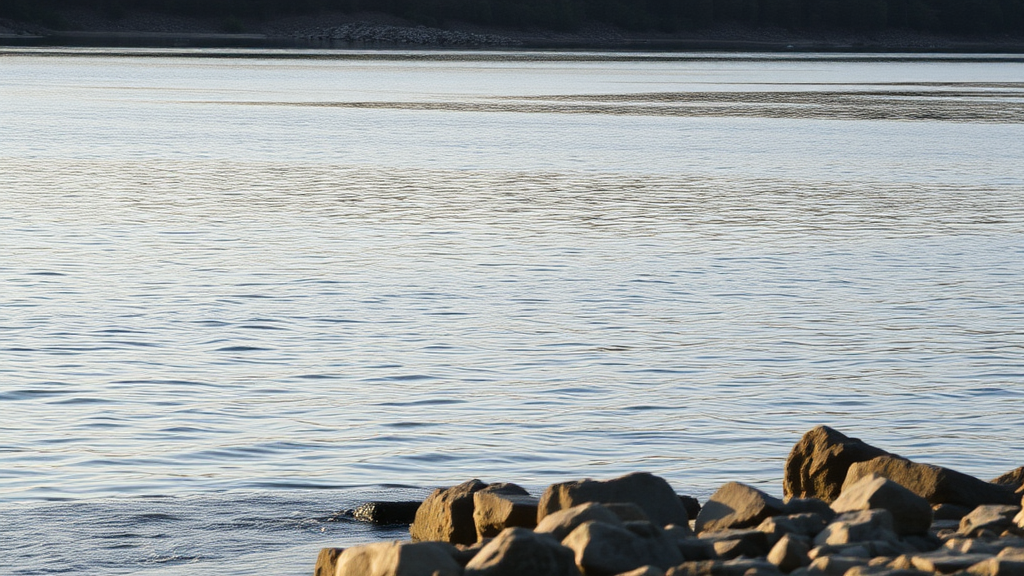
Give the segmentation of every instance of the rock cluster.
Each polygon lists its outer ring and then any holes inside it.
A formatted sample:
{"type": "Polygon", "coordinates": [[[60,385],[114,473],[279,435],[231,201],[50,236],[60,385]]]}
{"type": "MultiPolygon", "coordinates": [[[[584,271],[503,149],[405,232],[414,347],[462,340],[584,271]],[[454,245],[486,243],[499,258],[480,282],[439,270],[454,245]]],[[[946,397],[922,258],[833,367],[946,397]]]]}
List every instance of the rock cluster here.
{"type": "Polygon", "coordinates": [[[955,574],[959,576],[1024,576],[1024,513],[1022,507],[1024,472],[1021,468],[988,483],[949,469],[912,462],[823,426],[807,432],[787,459],[783,500],[748,485],[732,482],[723,485],[701,508],[692,497],[678,495],[663,478],[641,472],[606,481],[585,480],[553,484],[538,499],[512,483],[486,484],[477,479],[434,492],[418,508],[409,530],[413,541],[376,543],[347,549],[323,548],[313,573],[317,576],[778,576],[912,576],[955,574]]]}

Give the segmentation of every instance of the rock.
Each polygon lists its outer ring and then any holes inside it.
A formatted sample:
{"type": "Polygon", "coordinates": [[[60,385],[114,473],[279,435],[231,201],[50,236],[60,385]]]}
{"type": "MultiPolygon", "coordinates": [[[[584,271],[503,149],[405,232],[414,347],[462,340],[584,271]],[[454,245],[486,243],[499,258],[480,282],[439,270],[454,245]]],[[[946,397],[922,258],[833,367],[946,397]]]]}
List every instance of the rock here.
{"type": "Polygon", "coordinates": [[[932,504],[950,503],[972,508],[985,504],[1014,504],[1015,499],[1012,489],[1004,485],[992,484],[947,468],[917,463],[894,456],[882,456],[870,460],[856,463],[849,467],[846,483],[851,485],[865,476],[874,473],[889,479],[907,488],[932,504]]]}
{"type": "Polygon", "coordinates": [[[642,508],[633,503],[627,502],[619,503],[607,503],[602,505],[615,514],[622,522],[639,521],[651,521],[642,508]]]}
{"type": "Polygon", "coordinates": [[[320,550],[314,569],[314,576],[334,576],[335,574],[337,559],[345,549],[342,548],[324,548],[320,550]]]}
{"type": "Polygon", "coordinates": [[[902,542],[911,549],[907,551],[924,552],[930,552],[939,549],[942,545],[943,541],[929,533],[928,535],[920,536],[908,536],[903,538],[902,542]]]}
{"type": "Polygon", "coordinates": [[[849,543],[847,544],[823,545],[815,547],[808,552],[808,558],[812,561],[818,558],[826,556],[839,556],[864,558],[866,561],[872,557],[867,543],[849,543]]]}
{"type": "Polygon", "coordinates": [[[514,527],[505,529],[480,550],[466,566],[465,576],[518,576],[522,575],[551,576],[578,576],[579,572],[576,566],[573,552],[561,544],[548,534],[540,534],[525,528],[514,527]]]}
{"type": "Polygon", "coordinates": [[[1024,576],[1024,560],[1014,560],[996,557],[983,560],[969,567],[966,571],[970,574],[977,576],[1024,576]]]}
{"type": "Polygon", "coordinates": [[[792,534],[812,538],[822,531],[827,524],[826,520],[816,513],[809,513],[784,516],[775,516],[766,519],[759,524],[756,529],[769,535],[769,543],[773,545],[785,534],[792,534]]]}
{"type": "Polygon", "coordinates": [[[611,576],[647,565],[651,565],[666,569],[682,562],[683,558],[674,542],[653,524],[648,523],[654,536],[644,537],[627,528],[599,522],[589,521],[580,525],[562,540],[562,544],[575,552],[576,564],[586,576],[611,576]]]}
{"type": "Polygon", "coordinates": [[[633,570],[619,574],[618,576],[665,576],[665,571],[653,566],[644,566],[633,570]]]}
{"type": "MultiPolygon", "coordinates": [[[[676,540],[677,546],[686,561],[718,560],[718,556],[714,546],[714,541],[695,538],[687,538],[689,539],[676,540]]],[[[671,531],[666,530],[666,533],[672,537],[671,531]]]]}
{"type": "Polygon", "coordinates": [[[534,531],[541,533],[548,533],[557,540],[561,541],[581,524],[590,521],[595,521],[618,526],[623,522],[616,515],[603,505],[594,502],[590,502],[550,514],[540,521],[534,531]]]}
{"type": "Polygon", "coordinates": [[[782,501],[752,487],[736,482],[729,482],[717,490],[702,508],[696,519],[695,530],[699,533],[706,531],[715,531],[756,526],[768,517],[785,514],[786,506],[782,501]]]}
{"type": "Polygon", "coordinates": [[[786,500],[786,514],[791,515],[813,513],[817,514],[827,521],[831,521],[836,515],[836,513],[827,502],[818,498],[790,498],[786,500]]]}
{"type": "Polygon", "coordinates": [[[958,522],[966,515],[971,512],[971,508],[952,504],[938,504],[933,506],[933,521],[944,520],[954,520],[958,522]]]}
{"type": "Polygon", "coordinates": [[[701,507],[700,503],[696,498],[686,495],[679,495],[680,500],[687,512],[689,518],[693,519],[698,515],[701,507]]]}
{"type": "Polygon", "coordinates": [[[822,574],[826,576],[842,576],[850,569],[856,566],[862,566],[867,564],[868,560],[860,557],[836,556],[821,556],[812,561],[808,567],[808,571],[812,574],[822,574]]]}
{"type": "Polygon", "coordinates": [[[969,537],[977,536],[984,531],[988,531],[998,534],[1010,528],[1015,526],[1014,517],[1021,512],[1021,507],[1009,505],[983,505],[976,508],[961,519],[959,530],[960,534],[969,537]]]}
{"type": "Polygon", "coordinates": [[[911,556],[911,561],[914,567],[921,571],[946,574],[963,570],[990,557],[991,556],[980,554],[955,554],[945,551],[938,551],[938,552],[916,555],[911,556]]]}
{"type": "Polygon", "coordinates": [[[764,560],[739,559],[725,561],[719,560],[685,562],[668,570],[665,576],[754,576],[768,576],[781,574],[776,566],[764,560]]]}
{"type": "Polygon", "coordinates": [[[536,523],[538,499],[529,495],[525,489],[513,484],[492,484],[485,488],[473,493],[474,510],[473,517],[478,539],[497,536],[504,528],[515,527],[534,528],[536,523]]]}
{"type": "Polygon", "coordinates": [[[851,484],[844,485],[842,493],[830,506],[838,513],[876,509],[884,509],[889,511],[893,518],[893,528],[897,535],[903,536],[915,534],[926,534],[932,522],[932,510],[928,501],[900,485],[881,476],[870,474],[851,484]]]}
{"type": "Polygon", "coordinates": [[[818,546],[826,544],[843,544],[873,540],[885,540],[896,541],[897,537],[893,530],[893,522],[891,513],[886,510],[868,510],[841,514],[821,532],[814,538],[814,544],[818,546]]]}
{"type": "Polygon", "coordinates": [[[351,512],[354,519],[380,525],[409,525],[414,521],[416,513],[422,503],[418,501],[400,501],[396,502],[372,501],[360,505],[351,512]]]}
{"type": "Polygon", "coordinates": [[[606,481],[585,480],[555,484],[547,488],[541,498],[538,510],[538,524],[549,514],[588,502],[609,503],[631,502],[643,509],[651,521],[662,527],[669,524],[688,525],[689,519],[685,507],[666,480],[648,473],[639,472],[606,481]]]}
{"type": "Polygon", "coordinates": [[[808,541],[804,538],[785,533],[772,548],[767,556],[767,560],[778,567],[781,572],[788,573],[800,567],[808,565],[810,562],[808,555],[810,548],[808,541]]]}
{"type": "Polygon", "coordinates": [[[493,540],[493,538],[484,538],[471,545],[457,544],[455,546],[456,550],[454,557],[457,563],[464,567],[476,556],[479,551],[493,540]]]}
{"type": "Polygon", "coordinates": [[[791,451],[785,463],[783,487],[784,495],[798,498],[815,497],[830,503],[838,497],[850,466],[855,463],[890,454],[885,451],[867,444],[858,439],[848,437],[837,431],[826,426],[817,426],[804,434],[791,451]]]}
{"type": "Polygon", "coordinates": [[[334,576],[461,576],[462,568],[453,557],[455,550],[454,546],[441,542],[382,542],[345,549],[337,559],[334,576]]]}
{"type": "Polygon", "coordinates": [[[847,571],[843,576],[925,576],[925,573],[915,569],[897,570],[892,569],[885,566],[872,566],[854,566],[847,571]]]}
{"type": "Polygon", "coordinates": [[[663,530],[672,538],[678,542],[683,540],[694,539],[694,534],[692,530],[689,526],[683,526],[672,524],[665,526],[663,530]]]}
{"type": "Polygon", "coordinates": [[[410,527],[410,533],[413,541],[437,541],[453,543],[472,544],[477,540],[476,525],[473,517],[474,507],[474,493],[488,487],[482,481],[475,479],[453,487],[435,490],[422,504],[417,511],[414,522],[410,527]]]}
{"type": "Polygon", "coordinates": [[[722,559],[732,559],[742,556],[750,558],[765,556],[771,548],[767,534],[758,530],[726,530],[712,533],[705,533],[700,539],[712,543],[716,556],[722,559]]]}
{"type": "Polygon", "coordinates": [[[994,555],[1000,552],[1001,547],[979,539],[971,538],[953,538],[946,541],[942,547],[954,553],[961,554],[987,554],[994,555]]]}
{"type": "Polygon", "coordinates": [[[990,481],[992,483],[1012,487],[1015,491],[1024,486],[1024,466],[1022,466],[1003,474],[996,478],[990,481]]]}

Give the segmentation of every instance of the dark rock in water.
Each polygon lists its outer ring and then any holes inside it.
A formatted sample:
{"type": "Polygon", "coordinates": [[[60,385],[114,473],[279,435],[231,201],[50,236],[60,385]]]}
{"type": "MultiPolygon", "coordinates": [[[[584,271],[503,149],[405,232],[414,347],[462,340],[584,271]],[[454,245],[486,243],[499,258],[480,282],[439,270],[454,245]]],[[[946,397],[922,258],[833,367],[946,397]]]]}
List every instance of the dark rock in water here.
{"type": "Polygon", "coordinates": [[[683,504],[668,482],[661,478],[648,473],[639,472],[604,481],[584,480],[554,484],[547,488],[541,498],[538,509],[538,524],[549,514],[588,502],[608,503],[631,502],[642,508],[652,522],[661,526],[672,524],[684,525],[688,523],[689,517],[683,504]]]}
{"type": "Polygon", "coordinates": [[[807,539],[797,536],[789,534],[784,534],[772,548],[767,556],[767,560],[778,567],[783,572],[788,573],[796,569],[809,564],[808,552],[810,551],[810,546],[807,539]]]}
{"type": "Polygon", "coordinates": [[[799,498],[812,497],[819,498],[830,503],[839,496],[849,468],[851,464],[890,454],[857,439],[848,437],[837,431],[826,426],[817,426],[804,434],[791,451],[785,463],[783,489],[785,495],[799,498]]]}
{"type": "Polygon", "coordinates": [[[580,525],[562,540],[562,544],[575,552],[576,562],[586,576],[611,576],[648,565],[666,569],[682,562],[683,558],[677,546],[660,528],[648,522],[643,530],[633,526],[626,527],[590,521],[580,525]]]}
{"type": "Polygon", "coordinates": [[[873,459],[855,463],[849,467],[845,485],[851,485],[869,474],[877,474],[901,485],[927,500],[931,504],[951,503],[972,508],[985,504],[1016,504],[1016,498],[1011,487],[1004,485],[992,484],[971,476],[943,467],[917,463],[894,456],[881,456],[873,459]]]}
{"type": "Polygon", "coordinates": [[[695,530],[699,533],[706,531],[714,531],[737,528],[744,528],[756,526],[768,517],[785,514],[786,506],[783,501],[754,488],[737,482],[731,482],[724,485],[705,503],[696,519],[695,530]]]}
{"type": "Polygon", "coordinates": [[[699,502],[696,498],[686,495],[679,495],[679,498],[687,512],[689,518],[695,519],[699,513],[701,506],[699,502]]]}
{"type": "Polygon", "coordinates": [[[335,576],[336,565],[338,558],[344,550],[343,548],[324,548],[320,550],[314,569],[314,576],[335,576]]]}
{"type": "Polygon", "coordinates": [[[1020,488],[1024,487],[1024,466],[1023,466],[1003,474],[989,482],[996,484],[1005,485],[1011,487],[1018,492],[1020,488]]]}
{"type": "Polygon", "coordinates": [[[962,518],[959,528],[960,534],[969,537],[978,536],[985,532],[999,534],[1006,530],[1016,527],[1013,520],[1021,511],[1021,507],[1012,505],[984,505],[978,507],[962,518]]]}
{"type": "Polygon", "coordinates": [[[422,503],[418,501],[400,501],[396,502],[372,501],[363,504],[353,510],[351,515],[357,520],[382,525],[409,525],[414,521],[416,513],[422,503]]]}
{"type": "Polygon", "coordinates": [[[902,486],[881,476],[872,474],[862,477],[859,481],[844,486],[840,497],[833,502],[831,506],[836,512],[841,513],[861,510],[886,509],[892,514],[894,531],[901,536],[926,534],[932,522],[932,510],[928,501],[902,486]]]}
{"type": "Polygon", "coordinates": [[[410,528],[412,541],[438,541],[456,544],[471,544],[477,541],[476,525],[473,517],[474,507],[474,493],[488,487],[482,481],[475,479],[453,487],[435,490],[422,504],[417,510],[414,521],[410,528]]]}
{"type": "Polygon", "coordinates": [[[537,533],[524,528],[507,528],[480,550],[478,554],[466,565],[465,576],[517,576],[524,575],[547,576],[579,576],[572,550],[562,545],[549,535],[537,533]]]}
{"type": "Polygon", "coordinates": [[[454,560],[455,547],[442,542],[382,542],[345,549],[337,559],[334,576],[460,576],[464,569],[454,560]]]}
{"type": "Polygon", "coordinates": [[[550,514],[542,519],[535,529],[536,532],[549,534],[559,542],[580,525],[589,521],[595,521],[618,526],[623,523],[616,514],[603,505],[594,502],[590,502],[550,514]]]}
{"type": "Polygon", "coordinates": [[[536,524],[538,499],[529,495],[526,490],[514,484],[501,483],[491,485],[473,494],[474,504],[473,516],[478,539],[496,536],[505,528],[516,527],[533,528],[536,524]]]}

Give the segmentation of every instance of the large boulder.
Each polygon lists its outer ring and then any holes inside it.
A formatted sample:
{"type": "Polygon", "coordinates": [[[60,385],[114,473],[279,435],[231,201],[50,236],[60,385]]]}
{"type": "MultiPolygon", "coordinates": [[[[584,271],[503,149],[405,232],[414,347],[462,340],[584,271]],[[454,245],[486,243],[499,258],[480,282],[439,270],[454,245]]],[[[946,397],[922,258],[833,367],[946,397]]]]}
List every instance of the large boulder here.
{"type": "Polygon", "coordinates": [[[972,508],[985,504],[1015,504],[1016,497],[1011,486],[990,483],[968,475],[943,467],[918,463],[895,456],[882,456],[853,464],[849,467],[844,486],[854,484],[862,478],[871,474],[876,474],[889,479],[905,487],[933,504],[950,503],[972,508]]]}
{"type": "Polygon", "coordinates": [[[1002,485],[1010,487],[1019,492],[1024,488],[1024,466],[1022,466],[1003,474],[989,482],[1002,485]]]}
{"type": "Polygon", "coordinates": [[[536,532],[549,534],[559,542],[580,525],[589,521],[595,521],[618,526],[622,524],[619,516],[605,506],[594,502],[590,502],[552,513],[544,517],[535,528],[536,532]]]}
{"type": "Polygon", "coordinates": [[[449,488],[437,489],[421,504],[416,513],[414,522],[410,527],[411,538],[415,541],[440,541],[455,544],[472,544],[478,539],[473,515],[474,509],[474,493],[487,487],[488,485],[476,479],[449,488]]]}
{"type": "Polygon", "coordinates": [[[844,486],[842,493],[830,506],[838,513],[875,509],[886,509],[892,514],[894,531],[901,536],[916,534],[926,534],[932,522],[932,509],[927,500],[898,484],[881,476],[873,474],[862,477],[859,481],[844,486]]]}
{"type": "Polygon", "coordinates": [[[439,542],[381,542],[346,549],[337,558],[334,576],[460,576],[463,570],[454,558],[455,548],[450,544],[439,542]]]}
{"type": "Polygon", "coordinates": [[[768,517],[786,514],[787,507],[783,501],[755,488],[736,482],[729,482],[721,487],[702,507],[696,519],[695,529],[698,533],[710,531],[752,527],[756,526],[768,517]]]}
{"type": "Polygon", "coordinates": [[[975,537],[987,532],[995,534],[999,534],[1006,530],[1016,527],[1014,520],[1015,516],[1021,512],[1022,507],[1011,505],[984,505],[976,508],[961,519],[959,533],[967,537],[975,537]]]}
{"type": "Polygon", "coordinates": [[[626,523],[631,526],[617,526],[600,522],[591,521],[582,524],[562,540],[562,544],[575,552],[576,564],[586,576],[611,576],[648,565],[666,569],[683,562],[683,557],[674,541],[670,538],[658,527],[648,522],[626,523]]]}
{"type": "Polygon", "coordinates": [[[652,522],[660,526],[671,524],[687,525],[689,519],[685,507],[666,480],[648,473],[639,472],[606,481],[583,480],[555,484],[548,487],[542,496],[538,508],[538,524],[549,514],[588,502],[608,503],[631,502],[642,508],[652,522]]]}
{"type": "Polygon", "coordinates": [[[855,463],[890,454],[885,451],[867,444],[856,438],[850,438],[835,430],[826,426],[817,426],[804,434],[791,451],[785,463],[783,489],[785,495],[799,498],[814,497],[830,502],[838,497],[850,466],[855,463]]]}
{"type": "Polygon", "coordinates": [[[526,490],[514,484],[492,484],[473,494],[474,507],[473,516],[478,539],[496,536],[506,528],[515,527],[533,528],[536,524],[538,499],[529,495],[526,490]]]}
{"type": "Polygon", "coordinates": [[[534,532],[528,529],[515,527],[505,529],[480,550],[466,566],[465,576],[519,576],[523,575],[544,576],[579,576],[573,551],[562,545],[549,535],[534,532]]]}

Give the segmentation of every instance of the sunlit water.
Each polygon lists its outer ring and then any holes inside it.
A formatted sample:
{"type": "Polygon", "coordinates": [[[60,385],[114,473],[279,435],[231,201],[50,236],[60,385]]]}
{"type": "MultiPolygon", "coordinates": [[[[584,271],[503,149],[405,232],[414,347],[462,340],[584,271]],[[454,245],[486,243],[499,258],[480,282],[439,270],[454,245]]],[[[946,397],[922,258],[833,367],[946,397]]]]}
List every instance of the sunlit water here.
{"type": "Polygon", "coordinates": [[[1024,463],[1024,62],[1013,57],[954,57],[292,52],[101,52],[5,50],[0,62],[0,574],[308,574],[319,547],[403,536],[338,518],[335,513],[369,498],[419,498],[431,488],[472,479],[518,482],[537,492],[551,482],[647,469],[702,500],[726,479],[744,481],[781,494],[782,460],[802,432],[822,422],[904,455],[989,478],[1024,463]]]}

